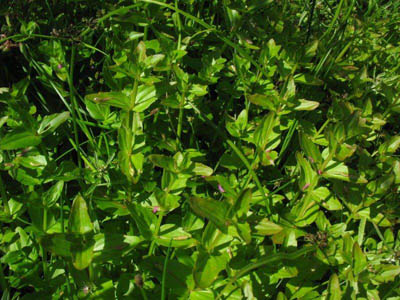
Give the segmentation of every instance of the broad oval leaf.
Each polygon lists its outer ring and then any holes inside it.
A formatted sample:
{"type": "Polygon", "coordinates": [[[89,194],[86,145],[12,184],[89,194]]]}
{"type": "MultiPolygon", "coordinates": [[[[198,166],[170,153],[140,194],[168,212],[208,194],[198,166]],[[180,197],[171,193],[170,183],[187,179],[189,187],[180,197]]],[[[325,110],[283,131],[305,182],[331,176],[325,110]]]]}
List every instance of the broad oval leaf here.
{"type": "Polygon", "coordinates": [[[361,273],[362,271],[366,269],[367,265],[367,260],[366,256],[361,249],[357,242],[355,242],[353,246],[353,270],[355,275],[357,275],[361,273]]]}
{"type": "Polygon", "coordinates": [[[322,156],[320,151],[318,147],[312,140],[309,136],[304,133],[305,132],[300,131],[299,134],[300,143],[301,147],[307,156],[310,161],[313,162],[321,163],[322,161],[322,156]]]}
{"type": "Polygon", "coordinates": [[[74,199],[71,210],[69,220],[69,225],[68,229],[70,233],[86,234],[93,231],[93,226],[88,213],[88,209],[85,201],[81,195],[77,195],[74,199]]]}
{"type": "Polygon", "coordinates": [[[71,253],[73,266],[78,270],[83,270],[87,268],[89,266],[93,259],[94,253],[93,253],[95,242],[93,238],[93,236],[92,235],[89,239],[83,238],[81,238],[80,243],[74,244],[72,248],[71,249],[71,253]]]}
{"type": "Polygon", "coordinates": [[[310,111],[314,110],[319,106],[319,102],[302,99],[298,99],[300,100],[295,101],[295,105],[294,110],[299,111],[310,111]]]}
{"type": "Polygon", "coordinates": [[[256,105],[258,105],[268,109],[272,111],[275,111],[276,109],[276,100],[277,96],[273,95],[266,95],[258,94],[248,95],[248,100],[252,103],[256,105]]]}
{"type": "Polygon", "coordinates": [[[326,299],[333,300],[338,300],[342,299],[340,286],[338,277],[336,273],[335,273],[330,277],[329,282],[329,291],[328,298],[326,299]]]}
{"type": "Polygon", "coordinates": [[[44,117],[43,121],[40,124],[39,128],[37,132],[40,135],[47,133],[46,134],[53,132],[62,124],[69,119],[71,113],[67,112],[62,112],[64,113],[60,113],[49,115],[44,117]]]}
{"type": "Polygon", "coordinates": [[[343,163],[332,160],[332,161],[329,162],[327,166],[322,173],[323,177],[336,179],[349,182],[361,183],[365,183],[369,182],[365,179],[365,177],[359,174],[352,169],[347,166],[343,163]]]}
{"type": "Polygon", "coordinates": [[[192,238],[191,234],[186,232],[180,227],[178,227],[174,224],[165,224],[160,227],[160,231],[159,235],[155,239],[158,244],[166,247],[170,246],[176,248],[187,248],[195,246],[198,242],[192,238]]]}
{"type": "Polygon", "coordinates": [[[31,132],[26,131],[22,131],[22,132],[18,130],[18,131],[8,133],[4,137],[0,139],[0,150],[13,150],[25,148],[33,146],[36,146],[41,143],[41,137],[31,132]]]}
{"type": "Polygon", "coordinates": [[[259,125],[256,129],[254,133],[254,142],[262,151],[267,150],[273,150],[279,145],[280,141],[279,118],[274,112],[270,112],[269,114],[264,117],[259,125]]]}
{"type": "Polygon", "coordinates": [[[121,92],[100,92],[98,93],[90,94],[85,97],[86,99],[94,102],[98,104],[103,104],[112,106],[123,109],[124,110],[129,110],[130,108],[130,99],[128,96],[121,92]]]}
{"type": "Polygon", "coordinates": [[[229,221],[226,216],[228,209],[228,204],[224,202],[218,201],[211,199],[202,198],[198,197],[192,197],[189,201],[191,207],[196,214],[200,216],[208,219],[215,224],[217,228],[221,230],[223,233],[227,233],[228,229],[229,221]]]}
{"type": "Polygon", "coordinates": [[[256,224],[255,229],[257,234],[269,236],[270,235],[274,235],[282,231],[283,229],[284,228],[279,225],[274,223],[265,218],[256,224]]]}
{"type": "Polygon", "coordinates": [[[195,264],[193,271],[193,275],[197,286],[201,288],[206,288],[210,286],[215,280],[220,272],[226,268],[226,265],[229,259],[227,252],[222,253],[218,252],[214,252],[211,254],[204,252],[200,252],[195,264]]]}
{"type": "Polygon", "coordinates": [[[43,198],[43,202],[44,206],[48,207],[52,207],[58,200],[60,197],[63,190],[64,185],[64,181],[60,180],[55,184],[47,191],[44,193],[43,198]]]}
{"type": "Polygon", "coordinates": [[[244,189],[236,199],[232,210],[233,214],[237,214],[236,215],[239,219],[244,217],[246,216],[248,211],[249,211],[252,195],[251,189],[244,189]]]}
{"type": "Polygon", "coordinates": [[[136,96],[135,103],[133,110],[137,112],[141,112],[148,108],[149,106],[157,100],[156,91],[156,89],[154,85],[149,86],[145,85],[142,85],[138,87],[138,91],[136,96]]]}

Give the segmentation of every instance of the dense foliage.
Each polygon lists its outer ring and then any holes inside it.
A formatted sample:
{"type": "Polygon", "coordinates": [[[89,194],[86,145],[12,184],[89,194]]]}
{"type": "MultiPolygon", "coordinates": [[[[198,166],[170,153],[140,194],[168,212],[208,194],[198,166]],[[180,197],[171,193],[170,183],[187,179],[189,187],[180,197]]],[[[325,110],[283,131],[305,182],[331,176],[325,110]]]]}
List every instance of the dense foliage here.
{"type": "Polygon", "coordinates": [[[58,1],[54,0],[4,0],[0,9],[0,201],[0,281],[3,299],[282,299],[400,299],[400,268],[399,203],[400,161],[397,151],[400,145],[400,2],[380,0],[174,0],[119,0],[58,1]]]}

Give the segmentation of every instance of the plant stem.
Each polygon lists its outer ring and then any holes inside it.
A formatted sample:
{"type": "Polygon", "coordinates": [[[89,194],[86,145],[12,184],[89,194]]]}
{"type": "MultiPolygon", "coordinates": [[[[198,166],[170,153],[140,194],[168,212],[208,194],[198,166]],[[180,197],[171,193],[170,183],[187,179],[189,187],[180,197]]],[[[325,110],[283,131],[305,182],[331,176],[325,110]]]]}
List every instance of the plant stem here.
{"type": "Polygon", "coordinates": [[[183,95],[181,95],[181,99],[179,109],[178,125],[177,128],[177,142],[181,144],[181,136],[182,130],[183,116],[183,112],[185,101],[185,96],[183,95]]]}
{"type": "MultiPolygon", "coordinates": [[[[75,58],[75,52],[76,50],[74,45],[73,44],[71,51],[70,68],[68,76],[68,82],[70,93],[70,97],[72,104],[72,110],[71,110],[73,122],[73,129],[74,133],[75,143],[77,145],[77,149],[78,153],[80,152],[79,143],[78,131],[77,120],[77,111],[78,109],[75,97],[73,90],[73,77],[75,58]]],[[[82,170],[82,162],[81,155],[78,155],[78,166],[80,170],[81,172],[82,170]]]]}
{"type": "Polygon", "coordinates": [[[144,300],[148,300],[148,298],[145,291],[143,287],[141,287],[139,288],[141,293],[144,300]]]}
{"type": "MultiPolygon", "coordinates": [[[[164,212],[162,211],[160,211],[160,214],[159,214],[156,226],[156,229],[154,233],[154,237],[156,238],[158,236],[160,227],[161,225],[164,214],[164,212]]],[[[151,243],[147,257],[153,254],[155,246],[155,239],[153,239],[153,241],[151,243]]]]}
{"type": "Polygon", "coordinates": [[[94,282],[94,275],[93,262],[89,264],[89,278],[92,283],[94,282]]]}
{"type": "Polygon", "coordinates": [[[5,278],[3,268],[1,263],[0,266],[0,283],[3,293],[8,290],[8,286],[6,281],[5,278]]]}
{"type": "Polygon", "coordinates": [[[45,234],[47,231],[47,213],[48,215],[47,207],[45,207],[43,211],[43,230],[45,234]]]}
{"type": "Polygon", "coordinates": [[[164,262],[162,278],[162,285],[161,296],[161,300],[165,300],[165,282],[166,278],[167,268],[169,257],[170,252],[171,248],[172,240],[171,238],[170,242],[164,262]]]}
{"type": "Polygon", "coordinates": [[[42,245],[38,246],[40,247],[40,251],[42,258],[42,264],[44,276],[44,278],[47,278],[48,273],[47,258],[47,254],[42,245]]]}
{"type": "MultiPolygon", "coordinates": [[[[177,14],[178,36],[178,41],[177,50],[180,50],[181,46],[181,33],[182,29],[180,17],[178,13],[177,14]]],[[[178,7],[178,0],[175,0],[175,8],[176,10],[180,9],[178,7]]]]}
{"type": "Polygon", "coordinates": [[[8,202],[8,200],[5,187],[3,182],[1,174],[0,175],[0,191],[3,203],[5,213],[9,216],[10,214],[10,208],[8,202]]]}

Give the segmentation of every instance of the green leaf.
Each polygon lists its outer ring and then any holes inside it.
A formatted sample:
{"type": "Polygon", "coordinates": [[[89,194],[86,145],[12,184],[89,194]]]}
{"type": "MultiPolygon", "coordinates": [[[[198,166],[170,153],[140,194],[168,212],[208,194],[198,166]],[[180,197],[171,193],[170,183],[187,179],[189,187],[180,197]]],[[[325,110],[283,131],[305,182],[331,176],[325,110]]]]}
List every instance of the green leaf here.
{"type": "Polygon", "coordinates": [[[396,265],[388,264],[381,264],[375,267],[374,265],[374,267],[376,272],[372,280],[378,284],[385,283],[387,283],[395,280],[400,274],[400,266],[396,265]]]}
{"type": "Polygon", "coordinates": [[[293,207],[291,211],[291,213],[295,219],[295,222],[296,226],[300,227],[304,227],[309,225],[314,222],[317,217],[318,211],[319,211],[319,207],[313,199],[314,198],[310,194],[314,191],[308,191],[310,192],[304,194],[303,198],[295,205],[293,207]]]}
{"type": "Polygon", "coordinates": [[[71,233],[85,234],[89,233],[93,231],[93,226],[90,219],[86,202],[81,195],[75,196],[70,213],[68,231],[71,233]]]}
{"type": "Polygon", "coordinates": [[[135,40],[143,36],[145,34],[143,33],[138,32],[134,31],[130,31],[132,32],[129,32],[129,37],[127,38],[131,41],[135,40]]]}
{"type": "Polygon", "coordinates": [[[340,286],[339,279],[336,273],[333,273],[329,280],[329,289],[328,300],[338,300],[342,299],[340,286]]]}
{"type": "Polygon", "coordinates": [[[232,211],[237,217],[239,219],[246,217],[247,213],[249,210],[252,196],[251,189],[244,189],[239,195],[236,199],[233,206],[232,211]]]}
{"type": "Polygon", "coordinates": [[[300,130],[299,135],[300,143],[301,147],[310,161],[320,163],[322,162],[322,156],[318,147],[312,140],[309,136],[301,131],[300,130]]]}
{"type": "Polygon", "coordinates": [[[0,139],[0,150],[13,150],[35,146],[39,145],[41,142],[41,137],[31,132],[25,131],[18,130],[9,133],[4,136],[4,137],[0,139]]]}
{"type": "Polygon", "coordinates": [[[328,178],[336,179],[349,182],[362,183],[367,183],[368,181],[366,180],[364,176],[358,174],[353,170],[347,166],[343,163],[332,160],[327,165],[323,173],[322,172],[323,177],[328,178]]]}
{"type": "Polygon", "coordinates": [[[49,190],[44,193],[43,198],[43,205],[49,208],[50,207],[51,207],[57,202],[60,197],[63,190],[64,185],[64,181],[58,181],[57,183],[52,186],[49,190]]]}
{"type": "Polygon", "coordinates": [[[235,223],[235,226],[238,233],[240,237],[244,240],[246,244],[250,244],[251,242],[251,229],[248,223],[247,222],[244,222],[240,223],[235,223]]]}
{"type": "Polygon", "coordinates": [[[215,280],[220,272],[225,269],[229,258],[227,253],[225,251],[223,254],[218,252],[214,252],[210,254],[206,252],[200,252],[198,256],[193,270],[193,274],[196,285],[201,288],[206,288],[210,286],[215,280]]]}
{"type": "Polygon", "coordinates": [[[202,176],[211,176],[213,173],[213,169],[201,163],[194,162],[196,163],[193,164],[193,168],[190,168],[191,172],[195,174],[195,175],[202,176]]]}
{"type": "Polygon", "coordinates": [[[287,298],[283,292],[279,292],[277,296],[276,300],[287,300],[287,298]]]}
{"type": "Polygon", "coordinates": [[[132,161],[131,159],[130,152],[128,151],[119,151],[118,154],[118,160],[121,171],[126,177],[128,180],[134,183],[135,179],[135,170],[133,167],[132,161]]]}
{"type": "Polygon", "coordinates": [[[380,145],[379,150],[380,153],[382,154],[386,153],[390,154],[394,154],[400,146],[400,136],[394,136],[392,137],[384,143],[380,145]]]}
{"type": "Polygon", "coordinates": [[[321,80],[309,74],[298,74],[294,76],[294,81],[297,83],[314,86],[320,86],[324,84],[325,83],[321,80]]]}
{"type": "Polygon", "coordinates": [[[85,99],[86,108],[92,118],[99,120],[106,121],[110,114],[110,106],[103,105],[99,104],[97,104],[94,102],[88,100],[90,99],[86,98],[85,99]]]}
{"type": "Polygon", "coordinates": [[[295,105],[294,110],[299,111],[310,111],[314,110],[319,107],[319,102],[302,99],[301,99],[294,101],[295,105]]]}
{"type": "Polygon", "coordinates": [[[351,145],[344,143],[343,144],[339,144],[338,147],[337,152],[335,156],[339,161],[343,161],[353,155],[357,148],[357,146],[355,145],[351,145]]]}
{"type": "Polygon", "coordinates": [[[300,170],[299,186],[300,190],[305,191],[311,191],[316,185],[318,181],[318,177],[316,172],[314,171],[309,162],[309,161],[304,158],[300,153],[296,153],[296,157],[300,170]]]}
{"type": "Polygon", "coordinates": [[[367,265],[367,260],[366,256],[361,249],[357,242],[355,242],[353,246],[353,269],[354,273],[356,276],[366,269],[367,265]]]}
{"type": "Polygon", "coordinates": [[[215,298],[214,293],[210,290],[196,290],[190,292],[189,300],[214,300],[215,298]]]}
{"type": "Polygon", "coordinates": [[[318,188],[312,191],[310,195],[315,202],[318,203],[328,210],[332,211],[337,210],[341,210],[343,207],[339,200],[330,192],[328,188],[324,187],[318,187],[318,188]]]}
{"type": "Polygon", "coordinates": [[[93,259],[94,253],[93,253],[95,242],[93,238],[86,239],[84,236],[83,239],[82,237],[79,243],[77,243],[73,244],[73,246],[71,250],[72,261],[73,265],[77,270],[81,270],[85,269],[89,266],[93,259]]]}
{"type": "Polygon", "coordinates": [[[138,87],[138,91],[136,96],[135,103],[133,110],[137,112],[142,112],[145,110],[153,103],[157,100],[156,91],[156,89],[154,85],[149,86],[145,85],[142,85],[138,87]]]}
{"type": "Polygon", "coordinates": [[[256,224],[255,229],[257,234],[269,236],[270,235],[274,235],[282,231],[283,229],[284,228],[279,225],[274,223],[265,218],[264,218],[256,224]]]}
{"type": "Polygon", "coordinates": [[[272,111],[275,111],[276,109],[276,100],[277,96],[273,95],[268,95],[254,94],[248,96],[248,100],[252,103],[256,105],[258,105],[268,109],[272,111]]]}
{"type": "Polygon", "coordinates": [[[167,191],[156,188],[154,195],[162,211],[166,212],[166,213],[171,211],[179,207],[179,202],[180,196],[172,194],[167,191]]]}
{"type": "Polygon", "coordinates": [[[259,147],[261,151],[274,149],[278,146],[280,142],[279,119],[274,112],[270,112],[264,117],[259,125],[256,129],[254,133],[254,143],[259,147]]]}
{"type": "Polygon", "coordinates": [[[158,245],[161,245],[166,247],[170,246],[174,248],[189,248],[195,246],[198,242],[192,238],[191,234],[186,232],[180,227],[178,227],[174,224],[165,224],[160,227],[160,233],[155,239],[158,245]]]}
{"type": "Polygon", "coordinates": [[[208,252],[212,252],[214,248],[215,248],[219,246],[230,244],[229,243],[233,238],[233,237],[227,234],[222,233],[212,222],[209,222],[205,228],[202,237],[201,242],[204,247],[208,252]]]}
{"type": "Polygon", "coordinates": [[[227,203],[222,202],[207,198],[208,199],[197,197],[192,197],[189,201],[190,205],[192,209],[196,214],[200,216],[208,219],[216,225],[218,229],[220,229],[223,233],[227,233],[228,229],[229,220],[227,219],[226,215],[228,211],[228,207],[227,203]]]}
{"type": "Polygon", "coordinates": [[[54,234],[50,234],[46,235],[39,239],[40,243],[42,244],[44,248],[55,255],[61,256],[64,257],[70,257],[71,255],[71,250],[73,247],[74,243],[76,243],[76,238],[74,234],[56,233],[54,234]]]}
{"type": "Polygon", "coordinates": [[[144,60],[144,64],[145,64],[147,68],[151,68],[155,66],[166,57],[165,56],[164,54],[154,54],[156,55],[147,56],[144,60]]]}
{"type": "Polygon", "coordinates": [[[101,233],[94,236],[95,243],[93,251],[94,253],[93,261],[97,263],[105,262],[112,259],[116,257],[122,257],[130,252],[137,247],[140,243],[144,241],[143,237],[136,236],[124,235],[117,233],[101,233]]]}
{"type": "Polygon", "coordinates": [[[98,92],[100,93],[90,94],[88,95],[84,98],[95,103],[100,104],[108,105],[123,109],[124,110],[129,110],[130,108],[130,99],[128,96],[121,92],[98,92]]]}
{"type": "Polygon", "coordinates": [[[136,203],[128,203],[127,206],[131,216],[135,222],[138,229],[141,235],[146,239],[151,239],[153,235],[153,229],[152,224],[156,224],[156,218],[154,214],[152,213],[151,209],[148,209],[136,203]]]}
{"type": "Polygon", "coordinates": [[[151,154],[153,155],[149,155],[148,158],[154,165],[162,168],[172,172],[177,172],[174,160],[172,157],[170,157],[163,155],[155,154],[151,154]]]}
{"type": "Polygon", "coordinates": [[[71,113],[67,112],[62,112],[64,113],[59,113],[45,116],[40,124],[38,129],[37,132],[39,135],[48,134],[55,131],[59,126],[69,119],[71,113]]]}
{"type": "Polygon", "coordinates": [[[46,157],[42,155],[35,155],[33,156],[24,156],[18,157],[13,161],[17,163],[18,163],[27,168],[32,169],[37,169],[37,170],[41,169],[45,166],[47,165],[46,157]]]}

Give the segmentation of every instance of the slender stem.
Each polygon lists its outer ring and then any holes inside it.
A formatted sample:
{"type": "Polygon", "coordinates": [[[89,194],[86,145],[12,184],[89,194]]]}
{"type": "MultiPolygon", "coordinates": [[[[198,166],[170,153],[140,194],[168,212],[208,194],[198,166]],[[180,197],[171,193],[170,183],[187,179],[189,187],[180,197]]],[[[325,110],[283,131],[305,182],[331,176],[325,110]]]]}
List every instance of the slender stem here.
{"type": "Polygon", "coordinates": [[[89,277],[91,282],[93,283],[94,281],[94,274],[95,276],[93,266],[93,262],[89,264],[89,277]]]}
{"type": "Polygon", "coordinates": [[[321,167],[321,168],[322,173],[328,164],[332,159],[336,151],[337,145],[336,145],[329,154],[325,161],[323,163],[321,167]]]}
{"type": "Polygon", "coordinates": [[[48,218],[47,215],[48,217],[48,212],[47,207],[44,207],[43,212],[43,230],[46,234],[47,230],[47,222],[48,224],[47,220],[48,218]]]}
{"type": "MultiPolygon", "coordinates": [[[[48,271],[47,260],[47,253],[42,246],[43,245],[40,245],[40,249],[42,257],[42,261],[44,277],[47,278],[48,271]]],[[[44,233],[46,233],[47,229],[47,207],[44,207],[43,210],[43,220],[42,228],[44,233]]]]}
{"type": "Polygon", "coordinates": [[[361,247],[363,242],[365,230],[366,222],[366,217],[362,217],[360,221],[358,235],[358,240],[357,238],[359,246],[361,247]]]}
{"type": "MultiPolygon", "coordinates": [[[[185,102],[185,98],[184,94],[181,96],[179,108],[178,126],[177,129],[177,141],[180,145],[181,143],[182,123],[183,121],[183,109],[185,102]]],[[[179,14],[177,12],[177,21],[178,37],[177,50],[180,50],[181,46],[181,22],[179,14]]],[[[178,9],[178,2],[179,1],[175,0],[175,8],[178,9]]]]}
{"type": "Polygon", "coordinates": [[[179,112],[178,124],[177,131],[177,143],[178,141],[181,145],[181,137],[182,129],[183,117],[183,113],[184,107],[183,109],[185,102],[185,96],[183,95],[181,95],[181,99],[180,103],[179,112]]]}
{"type": "Polygon", "coordinates": [[[323,124],[315,135],[314,138],[318,138],[318,137],[324,129],[330,122],[330,119],[327,120],[323,123],[325,124],[323,124]]]}
{"type": "Polygon", "coordinates": [[[43,245],[39,245],[40,251],[42,258],[42,264],[44,276],[46,279],[48,274],[47,257],[47,254],[43,247],[41,246],[43,245]]]}
{"type": "MultiPolygon", "coordinates": [[[[164,214],[164,212],[162,211],[160,211],[160,214],[159,214],[156,226],[156,229],[154,235],[155,239],[158,236],[160,227],[161,225],[164,214]]],[[[148,256],[152,255],[154,251],[155,245],[156,243],[154,238],[153,241],[152,241],[149,249],[148,256]]]]}
{"type": "MultiPolygon", "coordinates": [[[[181,46],[181,31],[182,29],[180,17],[178,13],[177,14],[178,31],[178,41],[177,50],[180,50],[181,46]]],[[[178,0],[175,0],[175,8],[176,10],[180,9],[178,7],[178,0]]]]}
{"type": "MultiPolygon", "coordinates": [[[[133,132],[134,120],[134,116],[135,112],[133,110],[136,100],[138,90],[139,80],[135,79],[134,81],[133,88],[131,96],[130,109],[126,113],[125,122],[126,123],[121,125],[126,127],[127,128],[129,136],[128,141],[128,157],[132,156],[131,155],[133,144],[132,146],[133,136],[131,136],[135,133],[133,132]]],[[[128,203],[132,203],[132,182],[129,180],[127,188],[127,199],[128,203]]]]}
{"type": "Polygon", "coordinates": [[[138,84],[139,84],[138,80],[135,79],[134,82],[133,88],[131,96],[130,109],[129,111],[132,111],[135,105],[138,89],[138,84]]]}
{"type": "Polygon", "coordinates": [[[162,278],[162,285],[161,296],[161,300],[165,300],[166,299],[165,294],[165,284],[166,278],[167,268],[169,257],[170,252],[171,248],[172,240],[171,238],[170,243],[168,249],[167,254],[164,261],[163,271],[162,278]]]}
{"type": "Polygon", "coordinates": [[[313,16],[315,8],[316,1],[314,0],[310,0],[312,1],[311,5],[311,9],[309,18],[308,23],[308,28],[307,32],[306,43],[308,43],[311,32],[311,28],[313,16]]]}
{"type": "MultiPolygon", "coordinates": [[[[64,191],[64,195],[62,194],[60,198],[60,214],[61,232],[63,233],[65,232],[64,221],[64,213],[63,209],[64,203],[64,197],[66,197],[67,193],[67,182],[65,185],[64,191]]],[[[64,259],[63,263],[64,265],[65,274],[67,285],[67,289],[68,295],[72,297],[72,299],[75,299],[75,297],[73,297],[71,290],[71,286],[68,269],[67,267],[67,263],[64,259]]]]}
{"type": "MultiPolygon", "coordinates": [[[[73,77],[75,58],[75,53],[76,49],[74,45],[73,44],[71,51],[70,68],[68,76],[68,82],[70,93],[70,97],[72,104],[72,111],[73,127],[75,142],[76,145],[79,145],[78,129],[77,122],[77,111],[78,109],[77,104],[73,90],[73,77]]],[[[78,155],[78,166],[81,171],[82,169],[82,162],[81,155],[78,155]]],[[[80,152],[80,148],[78,146],[77,150],[79,154],[80,152]]]]}
{"type": "Polygon", "coordinates": [[[67,183],[65,183],[64,194],[61,194],[60,201],[60,219],[61,227],[61,231],[63,234],[65,230],[64,225],[64,213],[63,209],[64,203],[64,195],[66,196],[67,194],[67,183]]]}
{"type": "Polygon", "coordinates": [[[0,266],[0,283],[3,293],[8,290],[8,286],[6,281],[5,278],[3,268],[1,263],[0,266]]]}
{"type": "Polygon", "coordinates": [[[383,235],[378,226],[375,222],[371,220],[371,222],[373,225],[379,237],[386,248],[386,249],[390,249],[387,244],[383,235]]]}
{"type": "Polygon", "coordinates": [[[0,175],[0,191],[3,203],[4,208],[6,215],[10,216],[10,208],[8,202],[8,200],[5,187],[3,182],[1,174],[0,175]]]}
{"type": "Polygon", "coordinates": [[[140,287],[140,291],[144,300],[148,300],[148,298],[145,291],[143,287],[140,287]]]}

